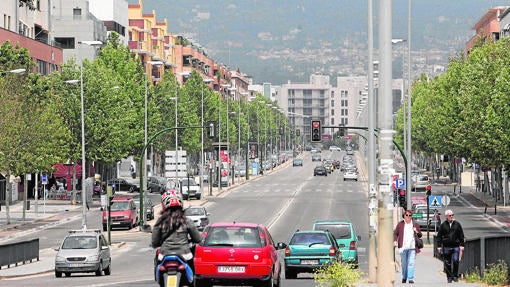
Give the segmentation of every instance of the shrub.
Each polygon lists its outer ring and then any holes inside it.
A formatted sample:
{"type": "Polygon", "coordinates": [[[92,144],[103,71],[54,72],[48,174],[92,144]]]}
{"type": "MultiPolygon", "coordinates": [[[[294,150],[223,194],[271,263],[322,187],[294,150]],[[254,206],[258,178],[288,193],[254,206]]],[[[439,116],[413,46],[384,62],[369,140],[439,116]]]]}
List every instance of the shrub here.
{"type": "Polygon", "coordinates": [[[505,261],[504,261],[500,259],[497,263],[492,264],[488,265],[484,272],[484,282],[488,284],[489,285],[506,285],[508,282],[508,266],[505,261]]]}
{"type": "Polygon", "coordinates": [[[318,285],[319,287],[323,287],[327,286],[332,287],[348,287],[352,286],[360,280],[363,274],[364,273],[351,264],[339,262],[329,264],[319,267],[314,273],[314,280],[318,285]]]}
{"type": "Polygon", "coordinates": [[[481,282],[480,270],[479,269],[476,265],[472,271],[473,272],[466,272],[465,277],[466,282],[470,283],[474,283],[481,282]]]}

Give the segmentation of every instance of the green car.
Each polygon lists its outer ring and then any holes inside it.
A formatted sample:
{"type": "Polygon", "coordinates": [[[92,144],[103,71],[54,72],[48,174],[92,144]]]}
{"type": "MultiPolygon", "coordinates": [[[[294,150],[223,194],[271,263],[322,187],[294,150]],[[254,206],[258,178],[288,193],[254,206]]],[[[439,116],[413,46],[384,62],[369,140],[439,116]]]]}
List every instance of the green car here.
{"type": "Polygon", "coordinates": [[[341,262],[342,254],[334,237],[329,231],[301,231],[297,230],[292,236],[285,249],[284,266],[285,264],[285,279],[293,279],[297,278],[298,273],[303,272],[309,273],[312,272],[323,265],[332,262],[341,262]]]}
{"type": "Polygon", "coordinates": [[[342,260],[349,263],[354,264],[357,268],[358,264],[358,254],[357,250],[358,242],[362,239],[358,234],[357,236],[355,230],[351,221],[347,220],[320,220],[315,222],[313,226],[313,230],[327,230],[331,232],[335,238],[337,243],[339,246],[342,253],[342,260]]]}

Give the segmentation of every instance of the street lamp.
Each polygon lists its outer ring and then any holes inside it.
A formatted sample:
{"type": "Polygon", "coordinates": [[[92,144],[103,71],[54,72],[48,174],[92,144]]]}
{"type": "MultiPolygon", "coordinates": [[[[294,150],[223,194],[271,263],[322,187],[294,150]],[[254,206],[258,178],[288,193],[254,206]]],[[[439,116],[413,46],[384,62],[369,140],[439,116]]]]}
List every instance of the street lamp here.
{"type": "MultiPolygon", "coordinates": [[[[80,98],[81,104],[81,141],[82,155],[81,153],[82,161],[82,195],[81,193],[82,199],[82,229],[86,229],[87,222],[86,215],[87,208],[86,197],[85,181],[86,177],[86,169],[85,146],[85,134],[84,101],[84,96],[83,73],[83,59],[80,65],[80,80],[81,100],[80,98]]],[[[90,46],[99,46],[104,43],[100,41],[79,41],[78,44],[84,44],[90,46]]],[[[71,84],[75,84],[79,81],[75,80],[70,80],[65,82],[71,84]]]]}
{"type": "MultiPolygon", "coordinates": [[[[203,182],[204,162],[204,130],[203,132],[204,126],[204,84],[202,84],[201,103],[201,149],[200,170],[200,178],[199,176],[201,194],[203,194],[203,182]]],[[[214,81],[211,79],[202,79],[203,83],[208,84],[214,81]]]]}

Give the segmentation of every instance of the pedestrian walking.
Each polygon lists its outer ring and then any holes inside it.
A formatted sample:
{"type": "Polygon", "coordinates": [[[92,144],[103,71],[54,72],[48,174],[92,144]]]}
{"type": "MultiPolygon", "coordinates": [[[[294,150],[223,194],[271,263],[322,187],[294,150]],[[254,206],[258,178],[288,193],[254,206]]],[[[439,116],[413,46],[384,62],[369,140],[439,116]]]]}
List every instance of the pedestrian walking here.
{"type": "Polygon", "coordinates": [[[417,238],[421,238],[422,236],[420,225],[412,220],[412,210],[405,210],[403,214],[403,220],[398,223],[395,228],[393,234],[394,245],[398,250],[401,257],[402,283],[407,283],[407,279],[410,284],[414,284],[414,279],[416,255],[421,250],[416,245],[417,238]]]}
{"type": "Polygon", "coordinates": [[[461,258],[461,255],[464,249],[464,235],[462,227],[458,221],[454,219],[454,214],[452,210],[445,210],[446,219],[440,226],[437,235],[437,252],[442,255],[444,266],[444,270],[447,276],[448,284],[453,281],[458,282],[458,274],[459,262],[461,258]]]}

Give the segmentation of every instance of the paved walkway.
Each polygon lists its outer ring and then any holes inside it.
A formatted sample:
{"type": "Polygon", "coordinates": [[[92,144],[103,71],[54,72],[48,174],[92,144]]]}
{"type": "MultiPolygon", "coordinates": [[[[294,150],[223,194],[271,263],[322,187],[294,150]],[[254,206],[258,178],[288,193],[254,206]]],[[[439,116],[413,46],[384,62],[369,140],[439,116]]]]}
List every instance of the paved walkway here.
{"type": "MultiPolygon", "coordinates": [[[[81,218],[82,205],[71,205],[69,201],[47,200],[45,206],[40,205],[36,214],[34,202],[31,202],[30,210],[25,213],[25,221],[22,220],[22,203],[13,204],[10,208],[11,224],[7,226],[5,206],[0,210],[0,244],[19,235],[24,232],[29,233],[35,230],[47,228],[52,225],[56,225],[69,220],[81,218]]],[[[446,277],[443,271],[443,266],[441,261],[433,257],[433,245],[426,245],[417,256],[415,282],[414,286],[446,286],[446,277]]],[[[22,276],[49,272],[53,272],[56,252],[52,249],[44,249],[39,251],[39,261],[8,267],[2,266],[0,270],[0,280],[4,278],[22,276]]],[[[492,206],[490,196],[464,189],[462,193],[457,195],[472,203],[483,212],[485,206],[492,206]]],[[[498,207],[496,215],[493,208],[487,208],[487,217],[491,220],[510,229],[510,207],[498,207]]],[[[243,178],[239,183],[236,179],[234,186],[220,190],[213,188],[212,196],[215,197],[229,189],[245,183],[243,178]]],[[[395,282],[392,286],[402,286],[410,284],[402,284],[400,272],[398,268],[394,275],[395,282]]],[[[201,201],[193,201],[193,204],[205,204],[210,196],[207,189],[201,201]]],[[[121,242],[112,245],[112,253],[114,254],[125,245],[121,242]]],[[[458,282],[450,285],[465,286],[484,286],[479,284],[470,284],[463,282],[458,282]]],[[[359,283],[355,286],[377,286],[377,283],[369,283],[365,281],[359,283]]],[[[250,180],[256,180],[262,176],[250,176],[250,180]]],[[[291,160],[286,163],[291,165],[291,160]]],[[[277,167],[274,171],[284,166],[277,167]]],[[[156,222],[152,219],[151,223],[156,222]]]]}

